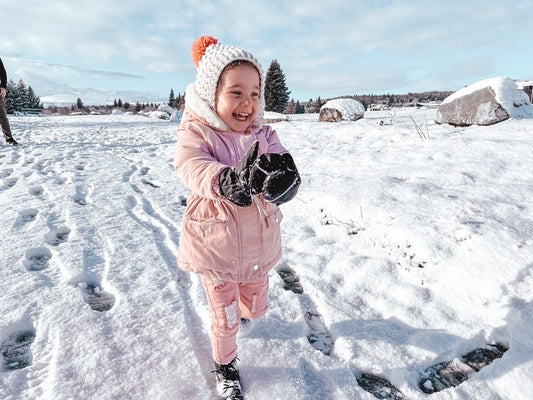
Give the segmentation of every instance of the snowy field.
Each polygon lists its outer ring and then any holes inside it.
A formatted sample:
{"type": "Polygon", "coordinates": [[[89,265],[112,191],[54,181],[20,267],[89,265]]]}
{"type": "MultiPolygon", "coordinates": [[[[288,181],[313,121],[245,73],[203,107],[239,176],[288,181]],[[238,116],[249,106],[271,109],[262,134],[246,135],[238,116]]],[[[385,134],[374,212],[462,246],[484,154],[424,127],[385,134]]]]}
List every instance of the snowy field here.
{"type": "MultiPolygon", "coordinates": [[[[317,115],[293,116],[292,120],[273,125],[297,162],[303,180],[297,199],[283,206],[284,259],[271,274],[270,310],[247,337],[239,338],[239,358],[245,396],[253,400],[376,399],[363,388],[365,377],[375,382],[382,378],[391,383],[380,392],[392,399],[531,399],[533,384],[533,120],[510,120],[493,126],[460,128],[434,124],[435,110],[402,109],[391,116],[376,112],[357,122],[319,123],[317,115]],[[464,356],[476,348],[495,349],[489,345],[504,347],[504,355],[478,371],[465,369],[467,380],[455,387],[427,395],[420,387],[427,368],[446,362],[464,369],[464,356]]],[[[0,399],[95,399],[213,399],[214,393],[207,304],[198,277],[179,271],[175,261],[180,233],[180,223],[188,192],[172,171],[177,124],[143,117],[123,116],[15,117],[9,118],[18,147],[0,145],[0,226],[2,230],[0,278],[0,399]]]]}

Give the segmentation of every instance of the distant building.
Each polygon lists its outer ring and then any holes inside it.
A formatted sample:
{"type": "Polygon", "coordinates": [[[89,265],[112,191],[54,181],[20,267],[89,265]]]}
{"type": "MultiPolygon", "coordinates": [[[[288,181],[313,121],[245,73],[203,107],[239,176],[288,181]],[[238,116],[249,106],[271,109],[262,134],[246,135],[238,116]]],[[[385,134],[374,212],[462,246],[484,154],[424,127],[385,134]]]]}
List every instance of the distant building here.
{"type": "Polygon", "coordinates": [[[390,106],[389,108],[386,104],[380,103],[378,104],[374,103],[367,107],[368,112],[369,111],[379,111],[390,110],[390,106]]]}

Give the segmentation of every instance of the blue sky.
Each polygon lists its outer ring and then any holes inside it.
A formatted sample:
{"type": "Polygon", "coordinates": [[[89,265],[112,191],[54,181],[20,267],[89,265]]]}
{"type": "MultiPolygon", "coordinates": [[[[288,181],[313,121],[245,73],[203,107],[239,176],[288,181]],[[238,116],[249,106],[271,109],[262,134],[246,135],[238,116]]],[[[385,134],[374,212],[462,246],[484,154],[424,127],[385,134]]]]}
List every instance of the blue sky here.
{"type": "Polygon", "coordinates": [[[10,78],[22,80],[36,88],[47,81],[72,87],[147,92],[166,98],[172,87],[175,92],[184,92],[186,85],[194,80],[195,72],[188,50],[196,37],[207,34],[217,37],[222,43],[242,47],[252,52],[262,62],[265,72],[273,59],[277,59],[286,75],[286,81],[293,99],[326,98],[350,94],[383,93],[403,93],[431,90],[454,90],[488,77],[506,76],[516,79],[533,79],[533,2],[529,0],[498,1],[492,0],[391,0],[255,1],[251,0],[219,1],[176,0],[163,2],[131,0],[125,2],[93,0],[52,0],[46,1],[27,0],[23,1],[3,1],[0,10],[1,17],[0,54],[10,78]]]}

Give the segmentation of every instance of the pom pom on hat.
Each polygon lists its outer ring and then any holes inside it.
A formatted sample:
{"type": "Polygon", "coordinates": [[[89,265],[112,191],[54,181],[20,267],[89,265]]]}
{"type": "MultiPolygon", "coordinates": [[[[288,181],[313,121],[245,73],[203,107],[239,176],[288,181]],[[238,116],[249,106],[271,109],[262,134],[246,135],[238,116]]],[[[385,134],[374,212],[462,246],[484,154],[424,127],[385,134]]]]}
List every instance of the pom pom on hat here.
{"type": "Polygon", "coordinates": [[[211,36],[206,35],[197,38],[191,47],[191,55],[194,65],[198,68],[199,64],[207,49],[210,45],[214,45],[219,43],[217,39],[211,36]]]}

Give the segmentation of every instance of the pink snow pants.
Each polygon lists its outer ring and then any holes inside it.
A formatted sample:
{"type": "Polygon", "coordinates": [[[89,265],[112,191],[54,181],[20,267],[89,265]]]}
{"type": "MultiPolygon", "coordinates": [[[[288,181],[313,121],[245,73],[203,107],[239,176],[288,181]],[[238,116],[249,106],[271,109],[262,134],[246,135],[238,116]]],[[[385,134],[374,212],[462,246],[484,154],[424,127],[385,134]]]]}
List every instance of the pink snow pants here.
{"type": "Polygon", "coordinates": [[[267,276],[258,281],[243,283],[239,283],[225,282],[222,286],[214,287],[212,279],[202,275],[202,281],[206,294],[209,305],[211,317],[211,337],[213,357],[216,362],[220,364],[228,364],[234,359],[237,353],[236,337],[240,324],[241,317],[249,319],[255,319],[259,318],[265,314],[268,308],[267,301],[269,282],[267,276]]]}

